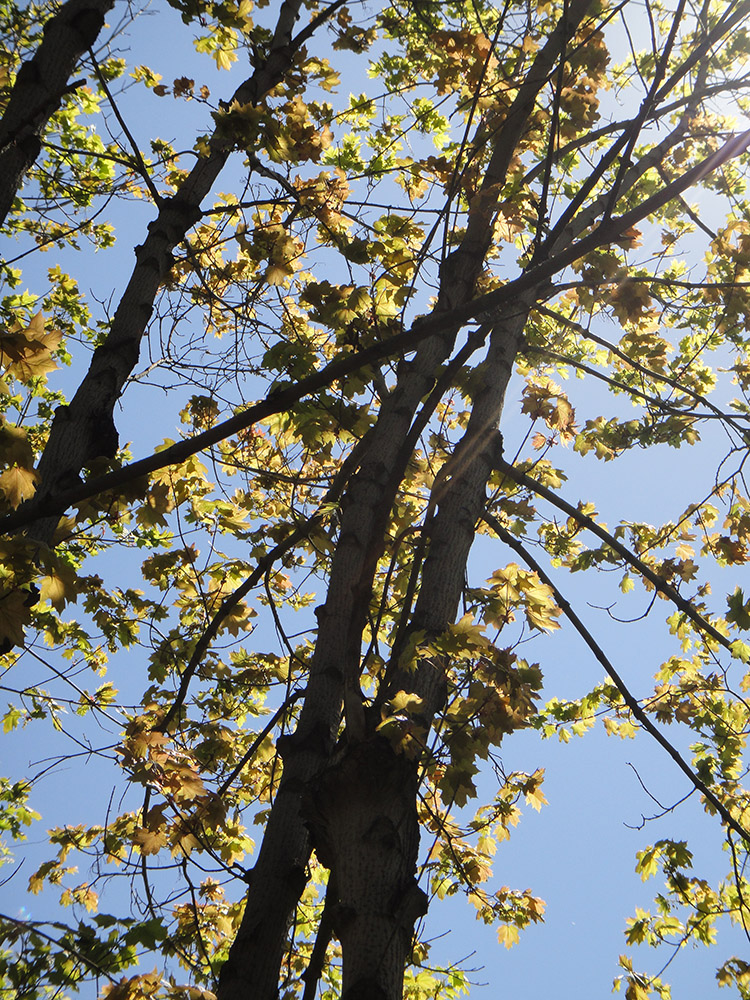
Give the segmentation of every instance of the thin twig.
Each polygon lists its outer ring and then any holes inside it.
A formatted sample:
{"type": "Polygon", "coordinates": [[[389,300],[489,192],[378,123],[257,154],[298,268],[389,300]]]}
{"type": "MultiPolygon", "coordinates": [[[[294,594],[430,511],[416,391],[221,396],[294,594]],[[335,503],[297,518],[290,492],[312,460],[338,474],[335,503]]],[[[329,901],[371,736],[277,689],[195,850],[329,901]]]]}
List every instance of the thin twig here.
{"type": "Polygon", "coordinates": [[[314,1000],[318,984],[325,966],[325,959],[327,950],[333,935],[333,928],[332,913],[337,901],[336,877],[331,871],[326,889],[323,909],[319,922],[315,940],[307,967],[300,977],[305,985],[302,1000],[314,1000]]]}
{"type": "Polygon", "coordinates": [[[120,126],[123,130],[129,142],[138,167],[138,171],[148,188],[157,207],[161,207],[164,200],[158,191],[151,178],[139,148],[135,140],[118,108],[94,53],[90,47],[89,54],[96,75],[100,85],[106,95],[113,112],[120,126]]]}
{"type": "Polygon", "coordinates": [[[750,833],[739,824],[720,800],[693,770],[675,748],[652,722],[603,651],[549,576],[515,536],[508,532],[493,515],[486,512],[481,517],[502,541],[515,551],[551,590],[557,603],[609,675],[620,693],[625,703],[642,727],[655,739],[722,818],[727,826],[738,834],[746,844],[750,845],[750,833]]]}
{"type": "Polygon", "coordinates": [[[731,652],[732,641],[720,632],[704,617],[670,584],[653,570],[613,536],[589,517],[537,481],[521,472],[500,458],[497,462],[497,468],[520,485],[525,486],[563,511],[602,540],[652,584],[654,588],[665,596],[701,630],[731,652]]]}

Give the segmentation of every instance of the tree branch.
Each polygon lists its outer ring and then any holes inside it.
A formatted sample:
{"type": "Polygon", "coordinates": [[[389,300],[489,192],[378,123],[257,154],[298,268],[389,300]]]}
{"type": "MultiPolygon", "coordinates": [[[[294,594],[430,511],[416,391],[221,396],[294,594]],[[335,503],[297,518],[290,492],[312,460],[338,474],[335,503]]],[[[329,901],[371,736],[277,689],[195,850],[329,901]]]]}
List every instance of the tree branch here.
{"type": "Polygon", "coordinates": [[[650,719],[601,648],[548,575],[519,541],[503,527],[494,515],[484,512],[483,519],[502,541],[515,551],[551,590],[558,604],[611,678],[634,717],[668,754],[696,788],[719,814],[727,826],[735,832],[750,846],[750,832],[737,822],[720,800],[692,769],[675,748],[663,735],[650,719]]]}
{"type": "Polygon", "coordinates": [[[528,488],[560,509],[598,537],[652,584],[656,590],[666,597],[696,625],[699,630],[705,633],[731,652],[732,641],[720,632],[704,617],[670,584],[653,570],[613,536],[589,517],[537,481],[521,472],[501,458],[497,462],[497,469],[519,484],[528,488]]]}
{"type": "Polygon", "coordinates": [[[158,209],[164,200],[159,193],[151,177],[142,155],[140,149],[126,123],[116,103],[94,53],[93,48],[89,47],[89,54],[96,76],[107,98],[111,108],[130,145],[138,168],[138,172],[144,181],[158,209]]]}
{"type": "Polygon", "coordinates": [[[94,44],[104,23],[106,13],[114,6],[114,0],[69,0],[45,23],[42,41],[32,58],[21,65],[0,124],[0,223],[5,220],[22,179],[37,157],[41,147],[40,135],[65,95],[80,86],[82,80],[68,85],[68,80],[83,53],[94,44]]]}
{"type": "Polygon", "coordinates": [[[257,736],[234,768],[222,783],[216,793],[219,798],[223,798],[233,782],[239,775],[246,765],[254,756],[265,738],[270,734],[281,718],[293,704],[306,694],[306,690],[302,688],[290,694],[273,714],[266,725],[257,736]]]}
{"type": "Polygon", "coordinates": [[[245,596],[260,582],[276,561],[294,545],[308,535],[312,528],[325,519],[327,509],[340,498],[348,480],[356,468],[362,452],[362,442],[358,442],[338,471],[331,486],[324,495],[317,512],[293,528],[286,537],[279,542],[260,559],[252,572],[234,591],[223,600],[208,625],[199,638],[187,664],[180,677],[180,683],[173,703],[162,721],[154,729],[165,733],[186,700],[191,680],[200,666],[205,655],[225,619],[245,596]]]}
{"type": "Polygon", "coordinates": [[[542,305],[537,305],[537,311],[574,330],[583,337],[605,348],[634,370],[639,372],[648,378],[661,382],[692,398],[706,407],[717,418],[730,425],[737,434],[745,441],[749,430],[738,424],[736,415],[725,413],[705,396],[685,386],[676,379],[647,367],[627,355],[616,345],[605,339],[600,337],[578,323],[559,313],[542,305]]]}
{"type": "Polygon", "coordinates": [[[521,354],[538,355],[560,364],[568,365],[605,383],[616,389],[642,400],[660,410],[666,413],[696,420],[720,420],[732,423],[732,415],[724,413],[716,407],[711,407],[717,411],[704,413],[685,410],[658,397],[654,396],[609,376],[589,365],[546,348],[527,344],[522,349],[521,354]]]}
{"type": "Polygon", "coordinates": [[[300,977],[305,984],[302,1000],[315,1000],[318,984],[325,966],[325,959],[327,950],[333,935],[333,924],[332,913],[338,901],[335,883],[335,875],[331,871],[328,881],[323,909],[318,925],[316,936],[307,967],[300,977]]]}
{"type": "Polygon", "coordinates": [[[433,336],[455,329],[472,320],[492,322],[499,308],[535,286],[542,284],[564,268],[601,245],[613,242],[625,232],[692,185],[747,149],[750,144],[750,130],[730,138],[724,146],[636,208],[597,226],[593,231],[499,288],[442,312],[435,312],[414,321],[411,328],[346,358],[336,358],[320,371],[296,384],[272,393],[261,402],[211,429],[161,452],[86,484],[29,502],[17,511],[0,519],[0,533],[9,533],[42,518],[48,518],[63,511],[70,505],[186,458],[298,400],[304,395],[372,362],[397,353],[411,351],[421,342],[433,336]]]}

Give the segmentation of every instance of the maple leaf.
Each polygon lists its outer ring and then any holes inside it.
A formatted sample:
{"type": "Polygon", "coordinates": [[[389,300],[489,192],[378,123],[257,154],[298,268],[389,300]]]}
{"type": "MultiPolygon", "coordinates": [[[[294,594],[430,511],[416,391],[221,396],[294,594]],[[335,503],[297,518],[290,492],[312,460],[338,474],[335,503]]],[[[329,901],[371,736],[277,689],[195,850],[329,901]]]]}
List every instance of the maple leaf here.
{"type": "Polygon", "coordinates": [[[158,970],[154,968],[153,972],[134,976],[129,978],[124,978],[118,983],[114,985],[105,985],[101,994],[108,1000],[147,1000],[159,991],[162,985],[162,977],[158,970]]]}
{"type": "Polygon", "coordinates": [[[742,589],[738,586],[733,593],[726,598],[729,609],[726,615],[727,620],[737,625],[740,629],[745,630],[750,629],[750,601],[746,601],[742,589]]]}
{"type": "Polygon", "coordinates": [[[33,451],[28,441],[27,432],[23,427],[15,426],[7,422],[4,417],[0,417],[0,460],[4,464],[11,465],[16,464],[24,468],[29,468],[33,465],[34,457],[33,451]]]}
{"type": "Polygon", "coordinates": [[[47,601],[57,610],[61,611],[68,602],[75,600],[77,593],[77,577],[74,568],[60,560],[54,560],[47,573],[40,581],[40,598],[47,601]]]}
{"type": "Polygon", "coordinates": [[[58,366],[51,356],[62,340],[62,332],[55,329],[46,333],[43,314],[39,311],[29,323],[28,327],[24,328],[17,322],[9,332],[0,334],[0,364],[10,375],[23,381],[56,370],[58,366]]]}
{"type": "Polygon", "coordinates": [[[23,645],[24,637],[24,627],[30,622],[30,604],[35,603],[35,597],[30,591],[18,588],[0,596],[0,651],[7,652],[10,648],[23,645]]]}
{"type": "Polygon", "coordinates": [[[506,949],[512,948],[519,940],[519,928],[513,925],[506,924],[502,924],[498,927],[497,934],[498,942],[504,945],[506,949]]]}
{"type": "Polygon", "coordinates": [[[539,769],[525,782],[522,788],[525,800],[529,805],[531,805],[538,813],[544,805],[549,803],[541,789],[544,773],[544,769],[539,769]]]}
{"type": "Polygon", "coordinates": [[[145,827],[137,827],[133,835],[133,842],[143,856],[156,854],[167,844],[167,839],[166,826],[156,829],[152,829],[145,827]]]}
{"type": "Polygon", "coordinates": [[[642,245],[642,232],[636,228],[632,226],[623,231],[621,235],[615,242],[624,249],[636,248],[642,245]]]}
{"type": "Polygon", "coordinates": [[[36,489],[36,485],[39,481],[38,475],[34,470],[15,465],[0,474],[0,488],[14,508],[18,507],[22,502],[32,496],[36,489]]]}

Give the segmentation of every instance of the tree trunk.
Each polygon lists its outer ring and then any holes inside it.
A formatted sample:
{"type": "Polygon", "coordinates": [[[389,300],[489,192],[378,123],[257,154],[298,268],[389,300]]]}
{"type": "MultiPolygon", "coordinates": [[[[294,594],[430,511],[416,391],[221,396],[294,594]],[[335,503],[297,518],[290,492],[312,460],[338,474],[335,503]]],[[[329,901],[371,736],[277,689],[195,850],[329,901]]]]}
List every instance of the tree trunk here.
{"type": "MultiPolygon", "coordinates": [[[[271,813],[249,891],[242,924],[220,977],[219,1000],[270,1000],[275,996],[282,951],[275,956],[276,976],[271,982],[269,951],[284,939],[293,917],[291,884],[299,883],[292,873],[304,870],[312,848],[307,821],[331,864],[340,903],[333,923],[343,947],[344,989],[347,1000],[393,1000],[400,997],[410,938],[423,902],[414,878],[418,843],[416,820],[416,764],[391,751],[366,723],[359,685],[362,634],[370,604],[375,570],[384,549],[387,520],[414,445],[410,435],[420,403],[433,386],[456,339],[457,327],[421,342],[412,361],[400,361],[396,386],[385,399],[343,503],[340,532],[330,572],[326,602],[318,611],[319,629],[298,731],[281,746],[284,768],[279,794],[271,813]],[[303,816],[303,801],[319,780],[324,805],[303,816]],[[343,702],[347,734],[331,765],[343,702]],[[343,916],[364,891],[366,902],[357,905],[356,921],[343,916]],[[368,874],[381,868],[389,874],[368,888],[368,874]],[[364,797],[353,790],[358,775],[372,794],[364,797]],[[350,849],[337,826],[359,845],[350,849]],[[338,784],[351,789],[348,795],[334,794],[338,784]],[[259,968],[270,973],[259,981],[259,968]],[[374,794],[381,782],[385,792],[374,794]]],[[[528,78],[519,91],[496,138],[485,186],[499,192],[517,143],[552,66],[591,5],[591,0],[576,0],[536,57],[528,78]]],[[[494,197],[477,197],[472,207],[465,240],[443,263],[436,313],[444,312],[470,301],[490,246],[496,207],[494,197]]],[[[464,579],[465,558],[458,574],[453,564],[450,591],[453,611],[439,614],[443,630],[453,619],[464,579]]],[[[499,396],[498,416],[515,353],[504,351],[505,376],[499,396]]],[[[484,455],[481,492],[492,465],[484,455]]],[[[467,554],[472,539],[464,532],[461,543],[467,554]]],[[[471,535],[481,508],[480,504],[471,520],[471,535]]]]}
{"type": "Polygon", "coordinates": [[[82,55],[93,46],[104,23],[106,13],[114,6],[114,0],[69,0],[45,24],[42,42],[32,58],[21,65],[7,106],[0,122],[0,223],[5,221],[24,175],[36,159],[41,148],[41,135],[49,119],[60,106],[64,95],[73,89],[67,82],[82,55]]]}
{"type": "MultiPolygon", "coordinates": [[[[319,860],[330,869],[339,894],[332,924],[343,950],[343,1000],[400,1000],[416,920],[426,912],[427,898],[415,879],[419,834],[416,808],[419,761],[394,748],[375,731],[362,743],[346,744],[342,757],[313,787],[308,817],[319,860]]],[[[464,585],[467,558],[485,501],[486,482],[496,463],[499,444],[497,426],[531,302],[532,296],[513,307],[507,319],[495,327],[483,369],[485,381],[477,396],[465,435],[433,488],[437,511],[430,530],[429,552],[423,569],[420,592],[410,629],[425,630],[428,639],[439,635],[453,622],[464,585]]],[[[428,732],[435,714],[444,707],[446,690],[444,668],[438,657],[421,659],[415,671],[396,671],[390,687],[390,696],[403,689],[423,699],[417,716],[428,732]]],[[[371,727],[377,726],[380,717],[372,716],[371,727]]]]}
{"type": "MultiPolygon", "coordinates": [[[[114,409],[125,382],[137,364],[142,339],[149,322],[158,290],[169,274],[173,263],[172,252],[201,216],[200,205],[211,189],[234,147],[232,139],[225,134],[220,121],[210,139],[208,155],[200,157],[175,194],[161,202],[157,218],[148,225],[148,237],[136,250],[136,264],[103,343],[94,352],[89,369],[69,405],[58,408],[48,441],[37,469],[41,484],[29,507],[78,483],[80,471],[96,457],[114,457],[119,442],[113,418],[114,409]]],[[[291,32],[298,17],[301,0],[286,0],[282,7],[267,59],[235,92],[228,104],[256,104],[282,79],[292,60],[291,32]]],[[[52,544],[58,517],[41,518],[29,530],[29,536],[48,545],[52,544]]]]}
{"type": "Polygon", "coordinates": [[[419,838],[417,811],[418,762],[393,749],[386,739],[376,734],[364,742],[346,747],[340,760],[323,773],[309,790],[305,816],[311,828],[317,857],[331,872],[331,882],[337,890],[331,909],[332,928],[342,945],[344,957],[342,1000],[401,1000],[405,967],[410,957],[415,919],[427,912],[427,895],[418,887],[415,876],[419,838]]]}

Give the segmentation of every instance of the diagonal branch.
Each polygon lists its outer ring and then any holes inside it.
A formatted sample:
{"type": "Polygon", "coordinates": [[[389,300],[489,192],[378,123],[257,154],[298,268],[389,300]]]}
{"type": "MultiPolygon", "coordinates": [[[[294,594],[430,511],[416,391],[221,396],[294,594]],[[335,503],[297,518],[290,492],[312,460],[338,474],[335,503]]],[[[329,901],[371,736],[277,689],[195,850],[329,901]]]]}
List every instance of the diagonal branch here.
{"type": "Polygon", "coordinates": [[[282,703],[274,713],[230,773],[224,780],[216,793],[217,797],[222,799],[230,787],[232,783],[239,775],[244,768],[255,755],[262,743],[273,730],[285,713],[306,693],[306,689],[302,688],[291,693],[282,703]]]}
{"type": "Polygon", "coordinates": [[[43,922],[64,932],[62,940],[55,938],[41,929],[41,922],[22,920],[5,913],[0,913],[0,927],[4,921],[15,926],[21,933],[26,932],[40,936],[52,945],[56,946],[61,952],[70,956],[80,962],[82,966],[97,977],[103,977],[116,986],[116,981],[105,968],[91,957],[86,955],[65,941],[64,934],[70,931],[68,927],[55,921],[43,922]]]}
{"type": "Polygon", "coordinates": [[[740,836],[746,844],[750,845],[750,834],[732,815],[717,796],[701,779],[650,719],[601,648],[549,576],[514,535],[508,532],[493,515],[486,512],[481,517],[503,542],[513,549],[551,590],[557,603],[609,675],[635,718],[669,755],[694,786],[720,815],[726,825],[740,836]]]}
{"type": "Polygon", "coordinates": [[[225,619],[248,593],[257,586],[276,561],[310,533],[314,527],[323,522],[332,503],[338,501],[349,479],[357,467],[363,450],[361,440],[348,456],[338,471],[331,486],[325,493],[316,513],[300,523],[262,557],[249,575],[233,592],[224,599],[199,638],[187,664],[180,677],[180,681],[174,701],[164,718],[155,729],[162,732],[166,732],[186,699],[191,681],[201,664],[205,655],[225,619]]]}
{"type": "MultiPolygon", "coordinates": [[[[89,369],[68,406],[57,408],[48,440],[37,469],[41,482],[39,493],[29,503],[29,510],[35,511],[47,498],[76,483],[82,469],[97,457],[113,457],[117,448],[117,434],[113,421],[113,410],[126,382],[137,362],[142,338],[148,326],[157,293],[171,271],[174,250],[201,215],[200,205],[211,189],[235,146],[235,141],[220,117],[208,142],[206,154],[200,156],[173,196],[161,200],[157,217],[149,226],[147,239],[136,250],[136,265],[113,318],[107,337],[94,353],[89,369]]],[[[234,93],[230,103],[258,105],[268,92],[282,80],[296,54],[291,35],[303,0],[284,0],[280,8],[275,32],[265,59],[234,93]]],[[[52,516],[37,520],[30,532],[36,540],[50,544],[58,519],[52,516]]]]}
{"type": "Polygon", "coordinates": [[[722,147],[695,165],[670,184],[625,213],[602,222],[586,235],[575,241],[510,282],[492,291],[476,297],[445,312],[420,318],[413,325],[412,332],[415,337],[422,337],[428,325],[431,333],[438,333],[470,320],[491,321],[498,308],[518,298],[520,294],[552,277],[582,257],[600,247],[617,241],[629,229],[637,225],[695,184],[747,150],[750,145],[750,128],[744,132],[732,135],[722,147]]]}
{"type": "Polygon", "coordinates": [[[335,874],[331,871],[326,889],[324,904],[315,939],[307,967],[300,977],[305,985],[302,1000],[315,1000],[317,987],[325,967],[326,952],[334,933],[333,922],[333,914],[338,902],[338,897],[335,874]]]}
{"type": "Polygon", "coordinates": [[[702,615],[670,584],[634,554],[616,538],[589,517],[534,479],[524,474],[500,457],[495,467],[502,473],[550,502],[597,536],[620,556],[693,622],[700,631],[705,633],[731,652],[732,641],[720,632],[702,615]]]}
{"type": "Polygon", "coordinates": [[[686,386],[676,379],[664,373],[655,371],[630,357],[615,344],[595,334],[582,325],[552,309],[539,304],[535,309],[542,314],[559,322],[578,333],[583,337],[603,347],[633,369],[646,377],[670,386],[679,392],[692,398],[706,407],[715,418],[720,419],[732,427],[741,437],[744,442],[749,431],[737,423],[738,416],[724,412],[704,395],[686,386]]]}
{"type": "Polygon", "coordinates": [[[687,410],[665,400],[647,393],[634,386],[630,386],[623,382],[607,375],[592,366],[544,347],[527,345],[522,349],[524,354],[538,355],[543,358],[547,358],[556,363],[572,367],[609,385],[613,388],[641,400],[657,409],[670,414],[695,420],[719,420],[733,424],[732,415],[724,413],[717,407],[712,407],[710,412],[700,412],[687,410]]]}
{"type": "Polygon", "coordinates": [[[131,147],[138,171],[149,191],[156,206],[160,206],[163,200],[155,185],[143,158],[140,149],[119,109],[94,53],[93,48],[89,48],[89,55],[97,78],[108,100],[110,106],[131,147]]]}
{"type": "Polygon", "coordinates": [[[460,245],[444,262],[441,284],[442,304],[459,305],[473,292],[478,272],[484,261],[492,241],[492,222],[496,214],[499,193],[540,92],[548,81],[558,58],[562,58],[569,41],[586,17],[592,6],[592,0],[570,0],[544,45],[537,53],[509,108],[505,118],[493,139],[493,150],[478,192],[470,204],[465,233],[460,245]]]}
{"type": "MultiPolygon", "coordinates": [[[[750,143],[749,131],[733,136],[722,147],[634,209],[600,224],[591,232],[499,288],[449,309],[418,318],[409,329],[354,355],[336,359],[306,382],[306,391],[311,391],[366,364],[392,354],[408,351],[434,335],[448,332],[472,320],[491,321],[499,308],[533,287],[538,286],[589,252],[616,240],[627,230],[736,156],[744,152],[750,143]]],[[[48,519],[70,504],[184,458],[282,408],[283,403],[297,401],[304,393],[296,386],[289,386],[208,432],[174,446],[169,450],[101,478],[94,484],[63,489],[71,470],[67,447],[62,449],[64,467],[56,469],[44,493],[33,499],[19,511],[0,520],[0,533],[15,530],[41,517],[48,519]]],[[[113,376],[112,365],[125,350],[129,355],[128,373],[137,359],[138,348],[145,323],[144,319],[137,337],[124,335],[120,344],[110,335],[102,348],[97,349],[89,373],[69,408],[58,410],[50,442],[59,437],[65,441],[66,426],[71,422],[70,411],[77,407],[78,423],[88,427],[83,444],[76,442],[75,476],[90,458],[101,437],[101,410],[113,400],[107,388],[113,376]],[[101,376],[104,382],[106,401],[102,401],[101,376]],[[106,358],[114,354],[108,365],[106,358]]],[[[159,232],[163,249],[175,244],[156,226],[140,251],[144,250],[153,234],[159,232]]],[[[38,470],[43,477],[46,457],[54,453],[48,444],[38,470]]],[[[140,292],[135,302],[129,302],[138,317],[142,304],[140,292]]],[[[127,291],[117,314],[126,314],[127,291]]],[[[150,300],[146,310],[150,316],[150,300]]],[[[48,524],[46,534],[52,534],[48,524]]]]}
{"type": "Polygon", "coordinates": [[[669,59],[675,43],[679,26],[684,14],[685,0],[680,0],[672,20],[667,39],[658,59],[652,83],[636,117],[618,166],[615,178],[611,187],[605,212],[605,218],[610,217],[619,197],[622,184],[643,125],[655,105],[662,81],[667,70],[669,59]]]}

